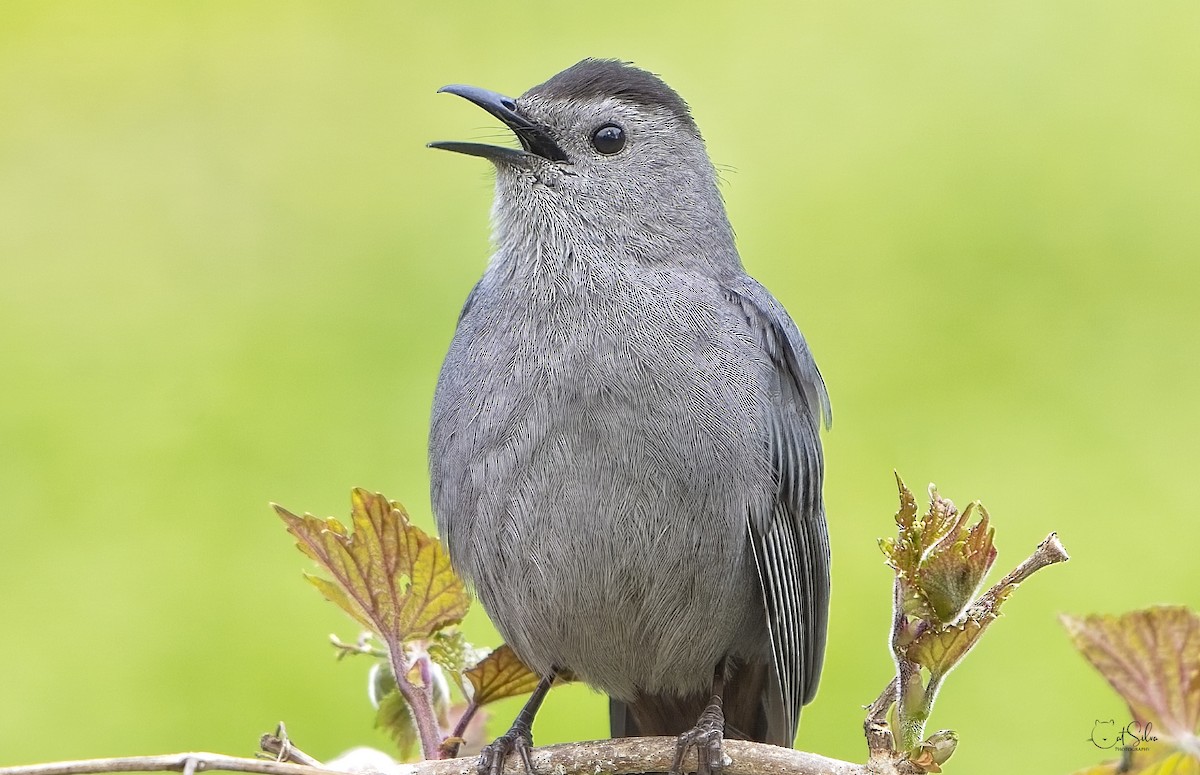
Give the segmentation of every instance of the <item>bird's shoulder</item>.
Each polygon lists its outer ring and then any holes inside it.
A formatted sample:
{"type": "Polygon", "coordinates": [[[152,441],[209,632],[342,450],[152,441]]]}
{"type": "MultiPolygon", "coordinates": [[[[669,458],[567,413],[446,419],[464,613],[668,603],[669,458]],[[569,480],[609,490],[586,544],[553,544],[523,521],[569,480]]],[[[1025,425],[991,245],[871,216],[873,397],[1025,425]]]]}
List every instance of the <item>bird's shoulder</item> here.
{"type": "Polygon", "coordinates": [[[761,348],[784,380],[798,390],[804,405],[818,422],[828,426],[831,421],[831,408],[825,383],[806,340],[785,308],[766,287],[749,275],[740,272],[721,275],[716,280],[724,298],[761,348]]]}

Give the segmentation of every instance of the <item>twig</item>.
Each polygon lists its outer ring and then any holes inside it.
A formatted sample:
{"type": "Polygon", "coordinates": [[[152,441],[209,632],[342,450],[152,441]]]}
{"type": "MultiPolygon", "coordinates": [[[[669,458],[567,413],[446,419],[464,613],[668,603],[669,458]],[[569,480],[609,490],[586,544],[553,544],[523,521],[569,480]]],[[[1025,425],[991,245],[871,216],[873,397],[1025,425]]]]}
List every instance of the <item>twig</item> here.
{"type": "Polygon", "coordinates": [[[366,655],[382,659],[388,656],[386,650],[371,646],[371,632],[362,632],[354,644],[345,643],[335,634],[330,634],[329,638],[333,646],[338,652],[337,658],[339,661],[347,656],[356,655],[366,655]]]}
{"type": "MultiPolygon", "coordinates": [[[[897,570],[893,590],[893,615],[890,642],[896,667],[896,675],[869,707],[864,729],[871,762],[894,761],[897,755],[895,737],[898,733],[902,749],[910,749],[915,739],[920,739],[940,683],[945,674],[931,676],[928,686],[921,686],[920,667],[907,658],[906,644],[912,641],[908,618],[903,611],[901,576],[897,570]],[[893,703],[902,702],[908,691],[922,700],[921,714],[913,728],[890,730],[887,720],[888,712],[893,703]]],[[[1056,533],[1052,532],[1042,541],[1031,555],[973,602],[962,616],[960,621],[974,620],[979,626],[976,643],[990,623],[997,618],[999,606],[1016,587],[1040,569],[1070,559],[1056,533]]],[[[908,766],[902,760],[897,766],[908,766]]]]}
{"type": "Polygon", "coordinates": [[[321,762],[305,753],[295,746],[288,737],[284,723],[281,720],[273,734],[263,734],[260,739],[260,750],[274,757],[275,761],[288,762],[314,767],[323,767],[321,762]]]}
{"type": "Polygon", "coordinates": [[[878,698],[866,708],[867,714],[864,723],[864,732],[867,741],[870,760],[890,759],[895,757],[895,747],[894,740],[887,721],[887,714],[892,704],[896,699],[896,692],[897,682],[894,678],[885,688],[878,698]]]}
{"type": "Polygon", "coordinates": [[[967,615],[975,619],[995,618],[997,607],[1012,590],[1040,569],[1053,564],[1069,560],[1069,556],[1059,539],[1056,532],[1052,532],[1040,543],[1034,553],[977,599],[969,608],[967,615]]]}
{"type": "MultiPolygon", "coordinates": [[[[913,640],[913,634],[909,627],[908,617],[904,610],[904,582],[902,574],[898,571],[894,574],[893,595],[893,617],[890,638],[890,643],[897,676],[891,681],[893,702],[904,703],[915,693],[922,690],[919,666],[907,658],[906,646],[913,640]]],[[[913,725],[902,713],[897,715],[900,729],[890,731],[892,751],[870,750],[871,755],[876,758],[895,753],[898,737],[900,749],[907,751],[911,746],[910,738],[916,734],[919,740],[918,726],[913,725]]],[[[874,742],[880,745],[884,739],[880,736],[873,740],[868,736],[868,748],[874,742]]],[[[877,711],[879,716],[885,719],[890,704],[877,711]]],[[[900,709],[907,707],[902,703],[900,709]]]]}
{"type": "Polygon", "coordinates": [[[454,728],[442,743],[443,758],[453,758],[457,756],[467,729],[470,723],[478,711],[480,706],[472,700],[466,708],[454,728]]]}

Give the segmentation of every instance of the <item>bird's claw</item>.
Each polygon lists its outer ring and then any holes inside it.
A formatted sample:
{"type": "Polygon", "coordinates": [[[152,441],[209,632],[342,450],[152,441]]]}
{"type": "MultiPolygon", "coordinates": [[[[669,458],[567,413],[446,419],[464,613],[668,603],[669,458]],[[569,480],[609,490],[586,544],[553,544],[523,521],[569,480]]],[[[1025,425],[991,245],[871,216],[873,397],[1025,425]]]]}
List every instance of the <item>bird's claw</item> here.
{"type": "Polygon", "coordinates": [[[531,730],[515,725],[509,731],[482,749],[477,767],[477,775],[502,775],[507,757],[512,753],[518,754],[528,775],[534,775],[530,755],[533,745],[531,730]]]}
{"type": "Polygon", "coordinates": [[[726,763],[723,744],[724,717],[719,698],[714,698],[714,702],[708,705],[693,728],[679,735],[677,741],[675,757],[669,775],[681,775],[684,758],[689,750],[695,749],[697,756],[697,775],[720,775],[726,763]]]}

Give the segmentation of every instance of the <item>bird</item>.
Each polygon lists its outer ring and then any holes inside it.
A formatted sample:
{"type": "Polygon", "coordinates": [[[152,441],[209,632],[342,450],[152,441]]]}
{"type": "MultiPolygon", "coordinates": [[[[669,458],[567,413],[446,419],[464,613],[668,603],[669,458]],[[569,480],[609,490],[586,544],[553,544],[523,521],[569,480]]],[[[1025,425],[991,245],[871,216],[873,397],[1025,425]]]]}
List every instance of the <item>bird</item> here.
{"type": "Polygon", "coordinates": [[[453,567],[467,580],[503,638],[541,680],[509,731],[484,749],[478,764],[480,775],[499,775],[508,756],[517,754],[531,774],[532,721],[556,676],[569,675],[608,695],[612,736],[674,735],[674,773],[693,749],[701,775],[721,770],[725,737],[793,746],[802,706],[814,698],[824,657],[830,590],[830,552],[823,497],[824,459],[819,433],[831,423],[828,393],[807,342],[781,303],[743,269],[712,162],[688,104],[657,75],[621,60],[589,58],[514,97],[459,83],[439,89],[472,102],[511,129],[520,148],[449,140],[428,146],[486,159],[496,168],[492,226],[494,252],[463,306],[434,391],[428,448],[432,508],[453,567]]]}

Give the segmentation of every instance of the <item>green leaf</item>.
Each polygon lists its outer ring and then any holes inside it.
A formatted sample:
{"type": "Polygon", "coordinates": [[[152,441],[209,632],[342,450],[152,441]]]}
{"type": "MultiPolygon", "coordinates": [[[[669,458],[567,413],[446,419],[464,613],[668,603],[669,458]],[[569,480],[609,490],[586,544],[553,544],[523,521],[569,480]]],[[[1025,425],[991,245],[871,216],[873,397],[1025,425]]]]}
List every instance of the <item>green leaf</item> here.
{"type": "Polygon", "coordinates": [[[922,525],[919,517],[915,498],[897,472],[895,476],[899,493],[900,505],[894,517],[898,530],[898,537],[880,539],[880,545],[890,566],[901,574],[915,573],[921,555],[920,536],[922,525]]]}
{"type": "Polygon", "coordinates": [[[319,576],[304,572],[303,576],[310,583],[329,601],[341,608],[364,627],[374,631],[378,629],[370,619],[366,612],[351,599],[346,589],[334,582],[319,576]]]}
{"type": "Polygon", "coordinates": [[[1196,750],[1197,742],[1195,735],[1200,724],[1200,616],[1184,607],[1157,607],[1116,616],[1060,617],[1075,645],[1126,702],[1135,720],[1144,726],[1149,721],[1157,732],[1196,750]]]}
{"type": "Polygon", "coordinates": [[[924,772],[940,773],[941,767],[955,751],[958,741],[957,734],[952,730],[940,730],[921,743],[914,751],[909,753],[907,757],[914,765],[924,772]]]}
{"type": "Polygon", "coordinates": [[[1149,765],[1145,768],[1130,770],[1131,775],[1200,775],[1200,761],[1193,755],[1182,751],[1178,751],[1149,765]]]}
{"type": "Polygon", "coordinates": [[[474,649],[458,628],[446,628],[435,633],[426,644],[426,650],[432,662],[441,668],[445,674],[457,687],[463,695],[468,695],[464,673],[473,666],[486,654],[486,650],[474,649]]]}
{"type": "Polygon", "coordinates": [[[463,582],[453,573],[447,556],[437,541],[411,523],[402,507],[383,496],[356,488],[352,493],[351,533],[336,520],[296,515],[279,506],[274,507],[303,552],[324,567],[334,578],[308,577],[324,596],[381,638],[393,652],[408,640],[427,637],[444,627],[461,622],[470,602],[463,582]]]}
{"type": "Polygon", "coordinates": [[[418,739],[417,729],[413,720],[410,707],[398,690],[394,688],[382,697],[376,712],[375,726],[387,733],[397,746],[403,760],[407,761],[412,759],[416,750],[418,739]]]}
{"type": "Polygon", "coordinates": [[[975,645],[983,631],[985,625],[973,619],[968,619],[961,623],[940,629],[928,630],[915,639],[905,652],[909,660],[927,669],[939,679],[950,671],[966,654],[975,645]]]}
{"type": "Polygon", "coordinates": [[[927,551],[949,536],[961,530],[966,521],[966,515],[960,515],[953,501],[940,495],[935,485],[931,483],[928,488],[929,506],[923,521],[924,527],[922,538],[922,548],[927,551]]]}
{"type": "Polygon", "coordinates": [[[919,516],[915,498],[899,475],[895,473],[900,503],[894,519],[898,529],[897,537],[880,539],[879,544],[887,559],[887,563],[897,574],[902,611],[907,616],[927,619],[933,616],[932,608],[920,589],[915,583],[925,549],[925,520],[919,516]]]}
{"type": "Polygon", "coordinates": [[[916,583],[938,621],[944,623],[954,622],[973,600],[984,578],[992,566],[997,553],[993,542],[995,529],[989,526],[989,515],[981,504],[973,503],[957,518],[952,504],[940,498],[931,486],[931,522],[935,522],[939,538],[926,555],[917,573],[916,583]],[[976,505],[981,513],[979,521],[971,527],[966,526],[976,505]],[[949,509],[934,517],[935,505],[940,503],[939,509],[949,509]]]}
{"type": "Polygon", "coordinates": [[[460,630],[447,628],[437,632],[432,636],[427,645],[427,652],[431,660],[451,674],[462,674],[478,660],[475,649],[468,643],[460,630]]]}
{"type": "Polygon", "coordinates": [[[900,609],[907,616],[938,624],[954,623],[972,602],[995,559],[994,534],[987,511],[976,501],[960,514],[952,501],[940,495],[934,485],[929,485],[929,506],[924,515],[918,515],[916,499],[897,473],[900,506],[895,516],[898,532],[897,537],[880,539],[880,547],[898,577],[900,609]],[[981,513],[976,525],[967,526],[976,509],[981,513]]]}

